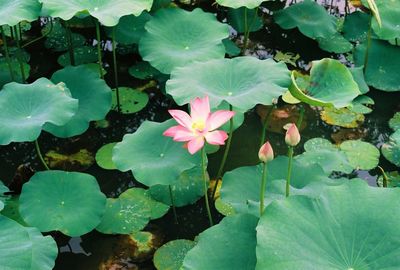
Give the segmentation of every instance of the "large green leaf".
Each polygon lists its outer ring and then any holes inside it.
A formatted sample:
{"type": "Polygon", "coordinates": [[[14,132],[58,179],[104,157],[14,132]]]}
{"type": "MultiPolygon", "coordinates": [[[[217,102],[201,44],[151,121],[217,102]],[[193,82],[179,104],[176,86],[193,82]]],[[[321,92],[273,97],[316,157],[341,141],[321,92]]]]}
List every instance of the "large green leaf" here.
{"type": "Polygon", "coordinates": [[[395,131],[400,130],[400,112],[396,112],[396,113],[389,121],[389,126],[395,131]]]}
{"type": "Polygon", "coordinates": [[[64,20],[68,20],[70,19],[79,12],[86,12],[100,21],[104,26],[114,26],[118,24],[119,19],[123,16],[132,14],[138,16],[145,10],[150,10],[153,0],[100,0],[96,1],[78,0],[70,0],[66,2],[61,2],[58,0],[39,0],[43,5],[42,10],[42,14],[46,16],[59,17],[64,20]]]}
{"type": "MultiPolygon", "coordinates": [[[[222,187],[220,192],[222,201],[231,205],[237,213],[250,213],[256,216],[259,216],[259,209],[253,206],[259,203],[260,197],[260,193],[262,173],[262,165],[254,166],[241,167],[226,173],[223,178],[222,187]]],[[[319,165],[315,164],[304,165],[295,160],[293,164],[291,186],[293,187],[291,194],[305,194],[311,196],[318,196],[322,188],[321,187],[332,185],[337,185],[342,183],[342,181],[338,181],[328,178],[328,173],[325,173],[319,165]]],[[[268,163],[267,170],[267,182],[265,198],[266,206],[274,200],[285,198],[285,181],[281,181],[286,178],[287,174],[288,158],[283,156],[279,156],[272,161],[268,163]]]]}
{"type": "Polygon", "coordinates": [[[57,245],[51,236],[43,237],[41,233],[35,228],[25,227],[6,217],[0,215],[0,261],[1,269],[46,270],[51,270],[54,266],[58,251],[57,245]]]}
{"type": "Polygon", "coordinates": [[[379,162],[380,153],[378,149],[373,145],[367,142],[364,142],[360,140],[348,140],[341,143],[340,148],[346,155],[349,161],[350,165],[356,169],[365,170],[370,170],[378,166],[379,162]]]}
{"type": "Polygon", "coordinates": [[[3,25],[15,26],[22,21],[28,21],[30,22],[36,20],[39,16],[41,8],[40,3],[36,0],[12,0],[14,1],[6,0],[0,0],[0,26],[3,25]]]}
{"type": "Polygon", "coordinates": [[[100,79],[98,73],[84,66],[69,66],[54,73],[51,79],[54,83],[63,82],[69,89],[72,97],[80,101],[77,113],[64,125],[45,124],[44,130],[49,132],[58,137],[64,138],[78,135],[83,133],[88,129],[90,121],[100,120],[104,119],[111,107],[111,90],[107,85],[104,80],[100,79]]]}
{"type": "Polygon", "coordinates": [[[188,251],[190,251],[196,244],[196,242],[189,240],[181,239],[177,239],[179,240],[174,240],[169,242],[165,244],[156,251],[154,255],[153,260],[155,267],[159,270],[180,270],[184,259],[188,251]]]}
{"type": "MultiPolygon", "coordinates": [[[[80,47],[74,48],[73,53],[74,55],[75,65],[81,65],[90,63],[95,62],[98,60],[98,52],[96,48],[95,47],[87,46],[82,46],[80,47]]],[[[57,61],[61,66],[65,67],[71,65],[69,52],[66,52],[58,57],[57,61]]]]}
{"type": "Polygon", "coordinates": [[[53,171],[44,171],[35,174],[28,183],[24,184],[20,198],[20,205],[19,209],[22,216],[27,223],[38,228],[44,232],[56,230],[61,232],[69,236],[79,236],[89,232],[98,225],[105,210],[105,205],[106,201],[105,196],[100,190],[96,180],[92,175],[75,172],[53,171]]]}
{"type": "Polygon", "coordinates": [[[171,75],[171,79],[167,81],[166,90],[168,94],[172,95],[175,101],[180,105],[188,103],[196,97],[208,95],[210,98],[210,104],[212,108],[216,108],[223,100],[235,107],[244,111],[251,109],[257,104],[270,105],[284,93],[289,85],[290,81],[288,69],[284,63],[277,63],[272,60],[259,60],[253,57],[238,57],[233,59],[219,59],[202,62],[197,62],[174,70],[171,75]]]}
{"type": "Polygon", "coordinates": [[[133,15],[130,15],[122,17],[119,22],[114,28],[116,29],[114,30],[110,27],[105,28],[108,37],[112,38],[113,34],[113,31],[115,31],[115,39],[118,43],[127,45],[130,44],[137,44],[141,38],[145,31],[144,26],[152,17],[148,12],[144,12],[139,16],[137,17],[133,15]]]}
{"type": "Polygon", "coordinates": [[[51,123],[57,125],[63,125],[68,122],[78,109],[78,100],[71,98],[68,90],[64,84],[54,84],[46,78],[41,78],[31,84],[10,83],[5,85],[2,91],[0,91],[0,122],[3,126],[0,129],[0,145],[4,145],[13,142],[34,141],[39,137],[42,127],[46,123],[51,123]]]}
{"type": "Polygon", "coordinates": [[[334,34],[327,38],[317,38],[318,43],[320,48],[325,51],[329,52],[338,53],[345,53],[349,52],[353,49],[353,45],[347,40],[339,33],[338,32],[334,34]]]}
{"type": "Polygon", "coordinates": [[[314,39],[319,38],[328,38],[336,33],[336,18],[328,14],[324,7],[315,2],[311,0],[305,0],[305,1],[292,5],[284,9],[274,13],[274,18],[277,24],[284,29],[291,29],[297,27],[300,31],[300,32],[306,36],[314,39]]]}
{"type": "MultiPolygon", "coordinates": [[[[368,85],[372,86],[380,90],[391,92],[400,90],[400,51],[398,46],[391,45],[385,41],[372,39],[368,55],[368,61],[365,73],[365,79],[368,85]]],[[[357,46],[354,53],[354,61],[357,66],[362,66],[364,65],[367,42],[365,42],[357,46]]]]}
{"type": "Polygon", "coordinates": [[[200,164],[200,155],[190,155],[188,151],[182,147],[182,143],[175,142],[170,138],[162,135],[164,131],[176,123],[173,119],[160,123],[145,121],[135,133],[125,135],[122,142],[118,143],[114,148],[113,153],[113,161],[118,169],[122,171],[126,171],[131,170],[136,180],[148,186],[152,186],[157,184],[168,185],[172,184],[177,181],[181,173],[186,170],[194,167],[200,164]]]}
{"type": "Polygon", "coordinates": [[[204,61],[212,59],[219,59],[224,58],[225,50],[222,40],[229,36],[228,24],[219,23],[213,14],[203,12],[200,8],[195,9],[191,12],[176,8],[169,8],[157,11],[154,15],[153,19],[145,25],[146,32],[140,41],[139,46],[140,53],[144,60],[149,62],[157,69],[166,74],[170,74],[174,67],[183,66],[196,61],[204,61]]]}
{"type": "Polygon", "coordinates": [[[400,167],[400,130],[398,130],[389,137],[389,141],[387,143],[383,144],[381,150],[384,157],[392,163],[399,167],[400,167]]]}
{"type": "Polygon", "coordinates": [[[257,269],[272,269],[276,270],[291,269],[303,270],[316,269],[332,270],[343,269],[397,269],[399,265],[398,258],[400,254],[400,222],[398,218],[400,206],[400,190],[369,187],[364,181],[358,180],[336,187],[330,187],[318,198],[314,199],[301,196],[294,196],[285,200],[277,201],[267,207],[257,227],[257,269]]]}
{"type": "Polygon", "coordinates": [[[292,95],[296,98],[311,105],[318,106],[333,106],[337,108],[345,107],[351,104],[352,100],[361,94],[358,85],[354,80],[352,74],[348,68],[337,60],[326,58],[312,62],[312,66],[309,79],[308,84],[305,88],[300,88],[296,80],[296,72],[292,72],[292,84],[289,89],[292,95]]]}
{"type": "Polygon", "coordinates": [[[198,237],[198,243],[187,254],[183,262],[182,270],[216,270],[230,270],[234,269],[247,270],[254,270],[256,262],[255,252],[256,244],[256,233],[255,228],[259,219],[250,215],[242,214],[244,215],[235,215],[224,218],[219,224],[212,227],[201,233],[198,237]]]}
{"type": "Polygon", "coordinates": [[[203,181],[201,167],[196,167],[189,170],[182,172],[177,181],[169,186],[167,185],[155,185],[150,187],[149,191],[152,197],[161,202],[168,205],[172,205],[171,197],[170,192],[170,186],[174,202],[174,206],[178,207],[183,206],[194,203],[200,198],[204,196],[204,183],[203,181]]]}
{"type": "MultiPolygon", "coordinates": [[[[46,48],[50,48],[55,51],[59,52],[60,51],[66,51],[69,49],[68,38],[67,30],[63,26],[59,20],[55,20],[51,23],[48,23],[41,31],[43,35],[47,35],[44,44],[46,48]]],[[[75,33],[71,33],[72,46],[75,48],[83,46],[86,40],[86,39],[83,35],[75,33]]]]}
{"type": "Polygon", "coordinates": [[[269,0],[216,0],[217,3],[222,6],[233,8],[238,9],[236,8],[245,7],[251,9],[258,7],[261,3],[269,0]]]}
{"type": "Polygon", "coordinates": [[[234,9],[230,9],[228,10],[227,19],[229,24],[239,33],[244,33],[248,27],[250,32],[258,31],[262,28],[263,24],[262,18],[257,15],[258,9],[249,9],[242,7],[243,8],[234,9]],[[244,25],[246,21],[247,25],[244,25]]]}
{"type": "Polygon", "coordinates": [[[345,19],[343,27],[343,34],[346,39],[352,42],[361,42],[367,39],[368,28],[370,15],[360,11],[356,11],[346,16],[345,19]]]}

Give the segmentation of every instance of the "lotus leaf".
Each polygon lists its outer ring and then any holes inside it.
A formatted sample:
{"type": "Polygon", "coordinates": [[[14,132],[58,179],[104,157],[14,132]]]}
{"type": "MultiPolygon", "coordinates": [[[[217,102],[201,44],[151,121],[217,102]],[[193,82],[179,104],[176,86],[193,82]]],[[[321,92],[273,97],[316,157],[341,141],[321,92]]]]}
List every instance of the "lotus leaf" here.
{"type": "Polygon", "coordinates": [[[389,137],[389,141],[387,143],[383,144],[381,150],[384,157],[389,161],[399,167],[400,167],[400,130],[398,130],[389,137]]]}
{"type": "Polygon", "coordinates": [[[328,108],[324,108],[321,112],[321,119],[328,124],[333,125],[339,126],[347,128],[355,128],[357,127],[364,122],[365,118],[365,116],[361,113],[355,112],[347,108],[339,108],[341,109],[332,108],[326,107],[328,108]]]}
{"type": "Polygon", "coordinates": [[[40,3],[36,0],[15,0],[11,1],[7,0],[0,0],[0,26],[5,25],[13,26],[17,25],[20,21],[28,21],[30,22],[36,20],[39,16],[41,8],[40,3]]]}
{"type": "Polygon", "coordinates": [[[269,0],[216,0],[216,1],[219,5],[236,9],[241,7],[245,7],[251,9],[253,9],[257,7],[263,2],[269,0]]]}
{"type": "Polygon", "coordinates": [[[395,131],[400,130],[400,112],[397,112],[389,121],[389,126],[395,131]]]}
{"type": "Polygon", "coordinates": [[[376,167],[379,163],[380,152],[375,146],[369,143],[358,140],[348,140],[343,142],[340,146],[340,150],[345,153],[350,164],[354,168],[360,170],[370,170],[376,167]]]}
{"type": "MultiPolygon", "coordinates": [[[[200,167],[196,167],[189,170],[182,172],[177,181],[171,185],[172,194],[174,202],[174,206],[178,207],[187,205],[195,203],[198,199],[204,196],[204,184],[202,176],[202,172],[200,167]]],[[[169,185],[155,185],[149,188],[149,192],[153,198],[168,205],[172,205],[170,194],[169,185]]]]}
{"type": "Polygon", "coordinates": [[[145,10],[150,10],[153,0],[105,0],[97,1],[75,0],[71,0],[67,2],[61,2],[57,0],[39,0],[43,5],[42,10],[42,14],[53,17],[58,17],[64,20],[69,20],[75,15],[80,12],[87,12],[91,15],[99,20],[104,26],[116,26],[121,16],[132,14],[138,16],[145,10]]]}
{"type": "Polygon", "coordinates": [[[45,124],[44,129],[49,132],[58,137],[65,138],[81,134],[89,128],[90,121],[92,121],[104,119],[111,107],[111,90],[107,85],[104,80],[100,79],[98,73],[84,66],[69,66],[54,73],[51,79],[54,83],[64,82],[71,93],[72,97],[80,101],[77,113],[64,125],[45,124]]]}
{"type": "Polygon", "coordinates": [[[43,237],[41,233],[35,228],[25,227],[6,217],[0,215],[0,264],[3,269],[52,270],[54,266],[58,251],[57,245],[51,236],[43,237]]]}
{"type": "Polygon", "coordinates": [[[116,169],[116,167],[112,160],[112,151],[114,147],[117,143],[108,143],[110,144],[103,145],[97,152],[95,158],[97,163],[99,167],[104,168],[102,169],[112,170],[116,169]]]}
{"type": "Polygon", "coordinates": [[[255,228],[259,218],[245,214],[225,217],[219,224],[212,227],[201,233],[198,237],[198,244],[189,251],[184,259],[182,269],[187,270],[191,269],[196,270],[200,269],[205,270],[212,270],[216,269],[223,270],[239,269],[244,270],[254,270],[256,262],[255,252],[256,244],[256,235],[255,228]]]}
{"type": "Polygon", "coordinates": [[[302,196],[294,196],[287,199],[273,202],[265,211],[257,227],[257,269],[324,269],[328,270],[345,269],[395,269],[399,266],[397,258],[400,254],[400,220],[395,218],[398,214],[400,205],[400,189],[385,189],[370,187],[362,180],[354,180],[345,185],[327,188],[319,198],[309,198],[302,196]]]}
{"type": "MultiPolygon", "coordinates": [[[[10,73],[8,64],[5,58],[0,58],[0,87],[3,87],[5,84],[13,81],[11,76],[10,73]]],[[[15,82],[23,83],[22,79],[21,70],[20,64],[17,58],[13,57],[11,57],[11,68],[15,78],[15,82]]],[[[30,66],[27,62],[22,62],[22,64],[24,71],[24,75],[29,78],[30,70],[30,66]]]]}
{"type": "Polygon", "coordinates": [[[187,252],[191,250],[196,244],[196,242],[189,240],[181,239],[177,239],[179,240],[174,240],[169,242],[165,244],[156,251],[154,255],[153,260],[155,266],[157,270],[177,270],[181,269],[182,264],[187,252]]]}
{"type": "Polygon", "coordinates": [[[68,90],[64,84],[54,84],[46,78],[41,78],[30,84],[21,84],[13,82],[5,85],[2,91],[0,91],[0,122],[3,126],[0,130],[0,145],[8,144],[11,142],[17,142],[34,141],[39,137],[42,127],[46,123],[51,123],[57,125],[63,125],[68,122],[78,109],[78,100],[71,98],[68,90]]]}
{"type": "MultiPolygon", "coordinates": [[[[400,187],[400,175],[398,171],[393,171],[389,172],[385,172],[385,173],[387,177],[387,187],[400,187]]],[[[383,175],[380,175],[377,180],[377,184],[379,187],[383,187],[384,178],[383,175]]]]}
{"type": "Polygon", "coordinates": [[[93,153],[85,149],[79,149],[79,151],[72,153],[67,154],[59,152],[52,150],[46,153],[44,158],[46,163],[52,169],[56,169],[68,171],[82,171],[87,169],[93,165],[94,161],[93,153]]]}
{"type": "Polygon", "coordinates": [[[228,10],[227,19],[229,24],[239,33],[244,33],[246,30],[248,27],[250,32],[254,32],[259,30],[263,27],[263,23],[262,18],[256,15],[257,10],[255,9],[249,9],[242,7],[243,8],[234,9],[230,9],[228,10]],[[246,22],[247,20],[247,26],[245,26],[244,22],[246,22]]]}
{"type": "Polygon", "coordinates": [[[114,148],[113,153],[113,161],[119,170],[124,171],[131,170],[136,180],[148,186],[158,185],[156,184],[167,185],[174,184],[178,179],[181,173],[186,170],[190,169],[200,164],[200,155],[190,155],[187,150],[183,148],[181,143],[175,142],[169,138],[162,135],[165,130],[176,123],[172,119],[161,123],[146,121],[142,123],[138,130],[134,133],[125,135],[122,142],[118,143],[114,148]]]}
{"type": "MultiPolygon", "coordinates": [[[[146,107],[147,104],[149,100],[147,93],[140,91],[136,89],[125,87],[119,87],[120,108],[122,113],[125,114],[131,114],[139,111],[146,107]]],[[[112,106],[113,110],[117,110],[117,100],[116,91],[117,90],[113,89],[112,96],[112,106]]]]}
{"type": "Polygon", "coordinates": [[[140,62],[135,65],[130,67],[129,70],[129,74],[134,77],[140,79],[144,80],[148,79],[152,79],[162,74],[159,71],[153,67],[147,62],[140,62]]]}
{"type": "Polygon", "coordinates": [[[358,84],[359,89],[362,94],[367,94],[365,93],[369,92],[369,88],[365,80],[364,75],[363,66],[359,67],[355,67],[349,68],[349,69],[353,76],[354,81],[358,84]]]}
{"type": "Polygon", "coordinates": [[[318,43],[320,48],[325,51],[329,52],[338,53],[345,53],[349,52],[353,49],[353,45],[348,41],[339,33],[338,32],[334,34],[327,38],[317,38],[318,43]]]}
{"type": "MultiPolygon", "coordinates": [[[[81,46],[83,47],[74,48],[73,54],[74,54],[75,65],[81,65],[90,63],[95,62],[98,60],[98,53],[96,48],[88,46],[81,46]]],[[[69,52],[66,53],[61,55],[60,55],[57,61],[61,66],[65,67],[71,65],[69,52]]]]}
{"type": "Polygon", "coordinates": [[[312,66],[308,86],[304,89],[300,89],[295,78],[295,72],[292,73],[292,85],[289,89],[292,95],[296,98],[311,105],[320,106],[325,106],[339,108],[348,106],[354,98],[361,94],[358,86],[348,68],[337,60],[326,58],[312,62],[312,66]]]}
{"type": "Polygon", "coordinates": [[[223,42],[225,49],[227,55],[231,57],[237,56],[241,53],[241,49],[237,46],[235,42],[228,38],[227,38],[223,40],[223,42]]]}
{"type": "MultiPolygon", "coordinates": [[[[256,216],[259,216],[259,208],[255,209],[250,209],[249,202],[259,202],[262,172],[262,165],[254,166],[241,167],[226,173],[223,178],[221,192],[221,199],[224,203],[228,203],[232,206],[236,213],[250,213],[256,216]]],[[[341,184],[343,182],[330,179],[318,164],[309,164],[305,165],[295,160],[293,164],[291,185],[293,193],[300,194],[305,194],[311,196],[318,196],[321,190],[321,186],[325,186],[341,184]],[[318,183],[323,184],[318,187],[318,183]]],[[[266,206],[275,199],[281,199],[285,198],[285,182],[280,179],[286,179],[288,157],[280,156],[268,163],[267,176],[267,183],[265,199],[266,206]]]]}
{"type": "Polygon", "coordinates": [[[174,100],[180,105],[188,103],[196,97],[208,95],[210,99],[211,108],[215,108],[224,101],[242,111],[246,111],[252,108],[257,104],[271,105],[275,99],[276,100],[285,92],[290,83],[289,74],[287,67],[284,63],[277,63],[270,59],[266,60],[259,60],[253,57],[239,57],[232,59],[218,59],[205,62],[197,62],[174,70],[171,75],[171,79],[167,83],[166,88],[166,92],[173,96],[174,100]],[[188,89],[187,85],[191,85],[188,89]]]}
{"type": "Polygon", "coordinates": [[[372,110],[370,107],[370,106],[375,104],[374,100],[371,98],[365,95],[361,95],[363,96],[358,96],[357,98],[353,100],[351,104],[348,108],[352,111],[356,113],[368,114],[372,112],[372,110]]]}
{"type": "MultiPolygon", "coordinates": [[[[368,62],[365,73],[365,80],[367,84],[381,90],[391,92],[400,90],[400,81],[399,77],[400,71],[400,51],[398,46],[394,46],[385,41],[372,39],[368,55],[368,62]]],[[[354,61],[357,66],[364,66],[366,42],[357,46],[354,53],[354,61]]]]}
{"type": "Polygon", "coordinates": [[[20,214],[19,209],[19,196],[12,196],[8,198],[7,198],[4,209],[1,211],[1,215],[2,215],[11,219],[17,222],[23,226],[26,227],[28,227],[28,225],[23,219],[20,214]]]}
{"type": "Polygon", "coordinates": [[[124,44],[137,44],[141,38],[145,31],[144,26],[152,17],[149,13],[144,12],[139,16],[129,15],[121,18],[118,24],[114,26],[115,30],[112,28],[106,28],[106,32],[108,37],[112,38],[113,31],[115,31],[115,39],[117,43],[124,44]]]}
{"type": "MultiPolygon", "coordinates": [[[[386,0],[375,0],[376,6],[379,11],[381,22],[380,26],[376,19],[372,19],[372,28],[377,36],[381,39],[389,40],[391,39],[400,38],[400,25],[398,19],[400,15],[400,1],[398,0],[384,1],[386,0]]],[[[368,7],[369,6],[367,0],[362,0],[363,4],[368,7]]]]}
{"type": "Polygon", "coordinates": [[[352,42],[361,42],[367,39],[368,27],[369,23],[370,15],[367,14],[360,11],[356,11],[346,16],[345,21],[343,27],[343,34],[346,39],[352,42]]]}
{"type": "Polygon", "coordinates": [[[214,204],[217,211],[221,214],[225,216],[230,216],[235,214],[236,212],[234,208],[233,208],[231,204],[224,202],[221,198],[217,198],[215,201],[215,204],[214,204]]]}
{"type": "Polygon", "coordinates": [[[144,60],[150,62],[150,64],[165,74],[170,74],[175,67],[183,66],[196,61],[204,61],[212,59],[220,59],[224,57],[225,51],[222,40],[229,36],[228,25],[218,22],[213,14],[204,12],[198,8],[190,12],[181,9],[173,8],[159,10],[155,13],[153,19],[145,25],[146,32],[140,41],[139,46],[140,53],[144,60]]]}
{"type": "MultiPolygon", "coordinates": [[[[69,47],[68,42],[67,35],[67,31],[61,24],[57,19],[51,23],[46,24],[46,25],[42,30],[42,34],[47,36],[46,40],[44,44],[46,48],[50,48],[58,52],[67,51],[69,47]]],[[[86,40],[84,36],[76,33],[71,33],[72,44],[73,48],[75,48],[83,46],[86,40]]]]}
{"type": "Polygon", "coordinates": [[[24,184],[20,198],[20,205],[19,209],[23,218],[28,224],[36,227],[45,232],[56,230],[61,232],[69,236],[79,236],[88,233],[99,224],[105,209],[106,198],[100,190],[96,180],[92,175],[75,172],[52,171],[36,172],[28,183],[24,184]]]}
{"type": "Polygon", "coordinates": [[[328,14],[324,7],[315,2],[311,0],[305,0],[305,1],[292,5],[284,9],[274,13],[274,18],[277,24],[284,29],[291,29],[297,27],[301,33],[310,38],[316,39],[317,38],[329,38],[336,33],[336,18],[328,14]]]}

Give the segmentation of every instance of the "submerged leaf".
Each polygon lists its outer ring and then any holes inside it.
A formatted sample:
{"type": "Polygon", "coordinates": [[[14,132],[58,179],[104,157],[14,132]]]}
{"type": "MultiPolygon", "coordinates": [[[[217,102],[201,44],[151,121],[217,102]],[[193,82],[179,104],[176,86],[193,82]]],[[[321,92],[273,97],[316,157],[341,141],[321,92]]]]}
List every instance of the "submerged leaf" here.
{"type": "MultiPolygon", "coordinates": [[[[127,87],[119,87],[118,90],[119,94],[119,98],[121,113],[126,114],[131,114],[139,111],[146,107],[149,100],[147,93],[139,90],[127,87]]],[[[112,89],[112,110],[118,110],[117,95],[116,89],[112,89]]]]}
{"type": "Polygon", "coordinates": [[[69,171],[74,171],[85,170],[91,166],[94,162],[93,154],[86,149],[82,149],[77,152],[70,154],[65,154],[57,152],[53,150],[46,153],[44,158],[49,167],[53,169],[57,169],[69,171]]]}
{"type": "Polygon", "coordinates": [[[339,109],[331,108],[327,107],[329,108],[324,108],[321,112],[321,119],[328,124],[333,125],[335,125],[347,128],[355,128],[359,126],[364,122],[365,118],[363,114],[355,112],[347,108],[343,108],[339,109]]]}

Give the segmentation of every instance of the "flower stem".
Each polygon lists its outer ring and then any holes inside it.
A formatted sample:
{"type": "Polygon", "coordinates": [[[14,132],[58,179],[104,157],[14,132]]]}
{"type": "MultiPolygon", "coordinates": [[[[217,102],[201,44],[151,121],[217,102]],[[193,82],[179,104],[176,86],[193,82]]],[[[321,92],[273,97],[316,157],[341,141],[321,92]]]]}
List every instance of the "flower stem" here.
{"type": "MultiPolygon", "coordinates": [[[[211,198],[214,198],[218,185],[219,182],[222,176],[223,171],[225,166],[226,161],[230,150],[232,138],[233,136],[233,117],[232,117],[229,122],[229,135],[228,139],[224,153],[219,169],[217,175],[215,185],[213,189],[212,195],[211,198]]],[[[233,110],[232,105],[229,105],[229,108],[231,112],[233,110]]]]}
{"type": "MultiPolygon", "coordinates": [[[[15,27],[14,25],[15,39],[17,46],[18,50],[17,57],[20,67],[21,74],[21,78],[23,83],[26,83],[26,79],[25,72],[22,59],[21,60],[22,52],[20,42],[21,35],[20,37],[18,37],[18,33],[17,24],[15,27]]],[[[18,26],[19,28],[19,25],[18,26]]]]}
{"type": "Polygon", "coordinates": [[[170,196],[171,204],[173,211],[175,224],[178,224],[177,213],[176,214],[176,209],[174,201],[174,198],[171,185],[169,185],[169,192],[170,196]]]}
{"type": "Polygon", "coordinates": [[[114,78],[116,93],[117,108],[118,112],[121,112],[120,108],[120,104],[119,87],[118,70],[117,63],[116,50],[115,31],[115,27],[113,27],[112,34],[112,42],[113,60],[114,74],[114,78]]]}
{"type": "Polygon", "coordinates": [[[247,8],[245,8],[244,19],[245,23],[244,21],[245,26],[244,39],[243,51],[242,53],[244,54],[247,48],[249,37],[251,30],[252,27],[257,17],[259,7],[258,6],[255,10],[254,16],[250,22],[250,24],[248,24],[248,13],[247,8]]]}
{"type": "Polygon", "coordinates": [[[367,45],[364,58],[364,74],[366,73],[369,57],[369,52],[371,44],[372,34],[372,17],[374,16],[371,16],[369,22],[369,27],[367,37],[367,45]]]}
{"type": "Polygon", "coordinates": [[[49,31],[44,34],[41,35],[41,36],[34,39],[22,45],[21,48],[24,48],[31,45],[32,44],[33,44],[42,39],[48,36],[53,30],[53,22],[51,17],[49,17],[50,29],[49,31]]]}
{"type": "Polygon", "coordinates": [[[70,60],[70,64],[73,66],[75,66],[75,59],[73,43],[72,38],[72,34],[71,30],[68,25],[69,24],[65,23],[65,26],[67,37],[68,48],[70,60]]]}
{"type": "Polygon", "coordinates": [[[301,128],[301,127],[304,117],[305,110],[303,105],[301,103],[300,105],[300,110],[299,117],[297,121],[296,125],[300,130],[301,128]]]}
{"type": "Polygon", "coordinates": [[[383,168],[379,166],[377,167],[381,170],[383,179],[383,187],[386,188],[387,188],[388,184],[388,177],[385,172],[383,168]]]}
{"type": "Polygon", "coordinates": [[[205,148],[204,146],[201,150],[202,169],[202,173],[204,185],[204,191],[205,201],[208,217],[210,225],[210,227],[213,226],[213,221],[210,209],[207,191],[208,191],[207,182],[206,170],[207,170],[205,161],[206,157],[205,148]]]}
{"type": "Polygon", "coordinates": [[[275,103],[268,112],[265,117],[263,124],[261,138],[260,143],[260,147],[265,143],[266,131],[269,118],[273,110],[275,109],[276,105],[275,103]]]}
{"type": "Polygon", "coordinates": [[[260,193],[260,217],[262,216],[264,209],[264,199],[266,186],[267,180],[267,164],[265,161],[264,164],[262,178],[260,193]]]}
{"type": "Polygon", "coordinates": [[[38,142],[37,138],[35,141],[35,146],[37,154],[42,163],[46,169],[46,170],[50,170],[43,157],[38,143],[38,142]]]}
{"type": "Polygon", "coordinates": [[[103,69],[102,56],[101,42],[100,29],[100,25],[98,19],[96,19],[96,32],[97,46],[98,56],[99,72],[101,79],[104,79],[103,69]]]}
{"type": "Polygon", "coordinates": [[[286,183],[286,197],[290,196],[289,195],[289,192],[291,176],[292,167],[293,155],[293,148],[294,147],[290,146],[288,148],[288,156],[289,158],[288,169],[286,183]]]}
{"type": "Polygon", "coordinates": [[[3,26],[0,26],[3,43],[6,59],[8,66],[11,80],[14,81],[15,81],[15,78],[12,66],[11,57],[10,59],[9,50],[8,48],[6,36],[4,32],[3,26]]]}

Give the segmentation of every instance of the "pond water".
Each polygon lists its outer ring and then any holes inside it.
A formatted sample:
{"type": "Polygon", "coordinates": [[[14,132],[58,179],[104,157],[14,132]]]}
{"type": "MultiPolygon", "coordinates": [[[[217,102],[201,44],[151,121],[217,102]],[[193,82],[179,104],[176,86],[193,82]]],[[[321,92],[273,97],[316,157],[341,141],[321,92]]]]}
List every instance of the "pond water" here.
{"type": "MultiPolygon", "coordinates": [[[[161,121],[168,119],[167,108],[177,107],[156,88],[146,90],[150,93],[150,101],[145,109],[134,115],[121,115],[115,112],[110,112],[107,117],[109,128],[99,128],[92,124],[90,129],[81,136],[62,140],[45,133],[38,139],[44,153],[56,149],[72,153],[84,148],[94,153],[103,145],[107,143],[121,141],[124,134],[134,132],[144,120],[161,121]]],[[[391,134],[387,122],[399,108],[400,93],[388,93],[372,90],[367,95],[375,100],[374,111],[366,116],[365,122],[358,128],[348,129],[327,125],[320,119],[318,110],[307,107],[304,119],[305,127],[301,133],[303,142],[315,137],[322,137],[332,140],[340,140],[342,136],[361,138],[379,147],[391,134]]],[[[95,232],[79,237],[67,239],[56,235],[60,252],[54,269],[98,269],[101,262],[116,256],[121,237],[106,235],[95,232]]],[[[251,42],[248,54],[263,58],[271,58],[277,50],[284,52],[292,52],[301,56],[297,64],[306,69],[310,61],[328,57],[338,58],[344,61],[344,56],[332,55],[320,50],[317,43],[301,35],[296,31],[282,31],[278,26],[267,23],[263,29],[251,35],[251,42]]],[[[179,238],[193,239],[199,233],[209,226],[202,199],[194,205],[176,209],[179,223],[175,224],[172,211],[162,218],[151,222],[145,230],[159,233],[163,242],[179,238]]],[[[262,123],[255,109],[246,113],[244,124],[234,132],[232,148],[224,170],[228,171],[244,165],[254,165],[259,163],[257,153],[259,148],[262,129],[262,123]]],[[[0,146],[0,179],[6,183],[11,181],[19,165],[27,163],[35,170],[43,170],[38,160],[33,143],[13,143],[7,146],[0,146]]],[[[94,163],[86,172],[95,176],[98,180],[102,191],[109,197],[115,197],[128,188],[141,185],[134,181],[131,173],[123,173],[116,170],[109,171],[101,169],[94,163]]],[[[49,55],[49,51],[43,49],[43,44],[39,42],[27,49],[32,54],[31,62],[34,75],[31,79],[42,76],[48,76],[58,68],[55,55],[49,55]]],[[[119,58],[121,85],[135,87],[143,85],[145,81],[136,80],[128,75],[127,68],[139,59],[137,55],[119,58]]],[[[268,131],[267,136],[274,148],[276,155],[286,155],[286,148],[282,134],[268,131]]],[[[215,177],[224,148],[221,148],[218,152],[209,156],[209,174],[215,177]]],[[[365,179],[371,185],[376,185],[377,170],[370,171],[356,171],[353,175],[365,179]]],[[[151,259],[143,262],[126,262],[128,269],[154,269],[151,259]]],[[[380,165],[389,171],[395,168],[381,156],[380,165]]],[[[113,85],[112,71],[106,77],[109,85],[113,85]]],[[[335,6],[340,5],[339,11],[343,12],[343,2],[334,2],[335,6]]],[[[217,220],[222,218],[217,212],[212,211],[217,220]]],[[[111,61],[111,56],[109,52],[104,62],[111,61]]],[[[296,150],[298,154],[303,151],[301,144],[296,150]]],[[[283,104],[279,103],[277,108],[284,111],[283,104]]],[[[93,36],[93,32],[87,32],[86,36],[93,36]]],[[[209,5],[203,6],[210,10],[209,5]]]]}

